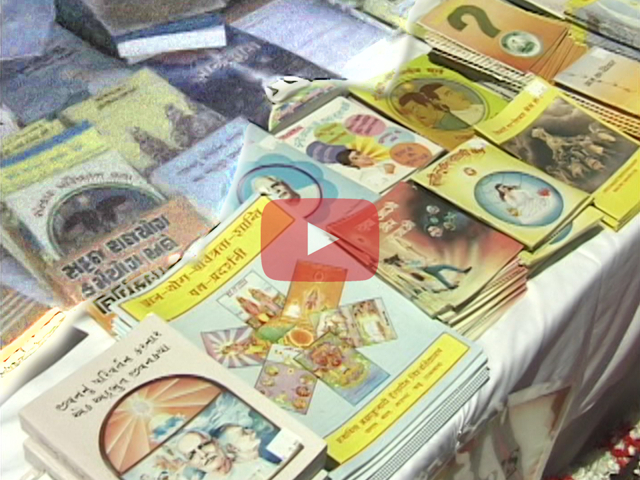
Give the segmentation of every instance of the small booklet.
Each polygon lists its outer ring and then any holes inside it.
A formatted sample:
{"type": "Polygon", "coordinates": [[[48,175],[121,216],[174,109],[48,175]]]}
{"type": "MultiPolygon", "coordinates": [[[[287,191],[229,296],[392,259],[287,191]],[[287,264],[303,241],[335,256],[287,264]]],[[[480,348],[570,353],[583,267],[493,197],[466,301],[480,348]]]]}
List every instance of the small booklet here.
{"type": "Polygon", "coordinates": [[[395,184],[415,171],[424,167],[433,161],[443,152],[442,148],[410,131],[391,122],[367,108],[340,96],[276,136],[282,140],[329,168],[377,193],[387,190],[395,184]]]}
{"type": "Polygon", "coordinates": [[[507,102],[496,94],[480,86],[454,71],[432,63],[426,54],[401,66],[398,72],[393,71],[367,82],[360,87],[351,89],[352,93],[369,105],[440,146],[450,150],[474,136],[473,126],[485,120],[492,118],[506,106],[507,102]]]}
{"type": "Polygon", "coordinates": [[[413,180],[457,205],[469,213],[522,243],[530,250],[534,250],[581,211],[590,200],[590,196],[511,156],[483,139],[475,138],[460,146],[440,161],[413,176],[413,180]]]}
{"type": "Polygon", "coordinates": [[[166,474],[179,479],[222,477],[235,480],[280,480],[311,479],[324,467],[327,445],[310,430],[297,422],[216,362],[198,351],[176,331],[158,318],[151,318],[120,342],[23,408],[20,413],[20,422],[24,430],[79,477],[97,480],[159,478],[166,474]]]}
{"type": "Polygon", "coordinates": [[[627,222],[640,205],[638,190],[640,183],[640,143],[610,126],[580,107],[556,89],[538,78],[531,83],[495,118],[477,126],[478,132],[525,163],[552,177],[557,181],[591,195],[596,207],[619,222],[627,222]]]}

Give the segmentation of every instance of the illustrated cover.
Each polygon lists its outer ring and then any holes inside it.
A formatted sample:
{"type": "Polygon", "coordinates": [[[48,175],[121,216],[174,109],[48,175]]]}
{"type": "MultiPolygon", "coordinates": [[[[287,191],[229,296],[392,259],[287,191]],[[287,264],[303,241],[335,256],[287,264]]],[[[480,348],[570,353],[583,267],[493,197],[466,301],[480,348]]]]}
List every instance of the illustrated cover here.
{"type": "Polygon", "coordinates": [[[278,139],[282,140],[329,168],[377,193],[387,190],[399,181],[415,171],[429,164],[443,152],[442,148],[404,128],[390,122],[365,107],[343,98],[337,98],[277,135],[278,139]]]}
{"type": "Polygon", "coordinates": [[[522,243],[530,250],[534,250],[561,226],[579,212],[590,199],[589,195],[559,181],[534,167],[520,161],[482,139],[475,138],[462,145],[438,162],[413,176],[414,181],[455,204],[469,213],[522,243]]]}
{"type": "Polygon", "coordinates": [[[3,236],[9,236],[40,275],[70,304],[98,294],[111,286],[164,262],[172,255],[178,253],[199,236],[210,230],[187,201],[176,199],[168,201],[113,150],[109,150],[98,133],[87,123],[68,130],[31,150],[3,160],[0,178],[3,191],[3,236]]]}
{"type": "Polygon", "coordinates": [[[561,182],[594,196],[594,204],[605,213],[619,220],[625,217],[636,208],[640,202],[637,186],[640,182],[640,144],[636,141],[613,128],[578,106],[556,89],[541,80],[535,80],[497,117],[478,126],[478,131],[490,140],[523,161],[561,182]]]}
{"type": "Polygon", "coordinates": [[[515,6],[496,0],[449,0],[445,2],[430,1],[435,7],[418,21],[419,25],[437,32],[478,52],[524,72],[531,71],[536,72],[536,64],[552,53],[568,32],[568,26],[560,21],[533,14],[515,6]]]}
{"type": "Polygon", "coordinates": [[[605,104],[619,109],[628,114],[640,117],[640,84],[636,81],[640,76],[640,62],[636,61],[595,46],[588,53],[554,78],[554,82],[605,104]]]}
{"type": "MultiPolygon", "coordinates": [[[[254,195],[205,239],[199,253],[194,252],[194,260],[184,259],[149,289],[116,305],[113,310],[120,316],[122,325],[134,326],[153,313],[162,318],[200,349],[224,360],[238,377],[267,396],[328,442],[330,455],[339,466],[330,473],[333,479],[371,478],[358,470],[377,460],[391,473],[401,467],[395,459],[412,442],[417,442],[416,432],[437,427],[430,422],[449,417],[441,409],[453,412],[463,400],[452,393],[484,383],[484,358],[480,350],[425,314],[377,277],[361,282],[341,282],[336,274],[329,282],[278,281],[268,278],[262,267],[260,238],[262,225],[267,219],[263,209],[271,202],[267,197],[254,195]],[[289,317],[309,319],[333,305],[351,312],[359,339],[355,343],[337,329],[316,323],[322,330],[307,331],[305,322],[275,335],[279,312],[289,317]],[[271,347],[264,360],[254,357],[270,341],[271,347]],[[247,329],[254,329],[253,340],[246,336],[247,329]]],[[[300,261],[297,265],[320,280],[333,267],[300,261]]]]}
{"type": "Polygon", "coordinates": [[[199,352],[177,332],[157,317],[146,322],[120,342],[22,409],[20,419],[24,429],[80,477],[100,480],[154,478],[165,476],[181,480],[221,477],[239,480],[311,479],[323,467],[326,444],[306,428],[279,410],[213,360],[199,352]],[[74,435],[60,435],[63,430],[74,435]]]}
{"type": "Polygon", "coordinates": [[[130,76],[132,72],[124,63],[104,55],[96,50],[62,27],[53,25],[48,45],[42,56],[8,62],[3,62],[0,89],[3,101],[18,117],[25,125],[45,117],[52,117],[58,112],[99,92],[130,76]]]}
{"type": "Polygon", "coordinates": [[[144,63],[194,100],[213,109],[228,118],[244,117],[265,129],[268,127],[271,106],[264,93],[264,87],[285,76],[295,76],[312,79],[332,77],[331,73],[301,57],[233,27],[227,27],[227,44],[225,48],[175,52],[156,56],[144,63]]]}
{"type": "Polygon", "coordinates": [[[497,95],[467,79],[458,73],[434,64],[424,55],[402,66],[398,72],[392,71],[385,75],[367,82],[359,88],[351,88],[352,93],[373,107],[381,111],[400,123],[444,148],[450,150],[474,136],[473,126],[496,115],[506,106],[507,102],[497,95]]]}
{"type": "MultiPolygon", "coordinates": [[[[241,205],[256,193],[266,194],[273,199],[320,199],[333,198],[360,199],[375,202],[380,196],[320,164],[292,147],[270,135],[254,125],[249,125],[246,130],[245,140],[235,178],[222,211],[221,218],[226,219],[241,205]]],[[[310,212],[308,217],[311,221],[323,212],[310,212]]]]}
{"type": "Polygon", "coordinates": [[[62,118],[72,123],[91,122],[105,139],[123,155],[125,159],[147,178],[152,174],[155,169],[171,161],[227,122],[224,117],[192,101],[152,71],[148,69],[142,69],[126,81],[62,112],[62,118]]]}
{"type": "Polygon", "coordinates": [[[65,130],[65,126],[58,120],[42,120],[33,123],[22,129],[12,134],[2,138],[0,158],[6,158],[15,155],[31,148],[61,133],[65,130]]]}
{"type": "Polygon", "coordinates": [[[376,202],[380,222],[379,229],[372,228],[367,218],[356,215],[330,227],[330,233],[345,239],[371,258],[379,258],[378,273],[412,299],[432,316],[456,307],[470,299],[504,268],[523,248],[519,243],[470,216],[439,196],[411,182],[401,182],[376,202]],[[366,240],[373,235],[379,235],[379,253],[369,250],[368,246],[378,243],[366,240]]]}

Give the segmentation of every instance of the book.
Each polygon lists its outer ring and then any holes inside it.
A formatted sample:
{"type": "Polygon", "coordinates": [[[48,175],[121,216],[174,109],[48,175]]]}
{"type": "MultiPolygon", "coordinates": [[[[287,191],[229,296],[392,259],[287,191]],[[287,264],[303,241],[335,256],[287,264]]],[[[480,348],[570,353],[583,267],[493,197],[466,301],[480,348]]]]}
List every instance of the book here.
{"type": "MultiPolygon", "coordinates": [[[[276,281],[268,278],[262,268],[260,233],[266,218],[263,211],[267,205],[278,209],[267,197],[254,195],[216,229],[191,253],[149,289],[114,306],[124,328],[132,328],[152,313],[162,318],[200,349],[215,359],[327,441],[331,458],[338,466],[329,473],[332,479],[388,479],[453,414],[486,379],[485,357],[480,349],[443,325],[432,321],[415,306],[376,277],[360,282],[343,282],[335,271],[335,282],[276,281]],[[340,311],[347,312],[366,347],[355,347],[354,339],[343,329],[340,311]],[[329,309],[338,309],[332,322],[312,314],[329,313],[329,309]]],[[[313,278],[321,278],[335,268],[302,261],[297,265],[313,278]]],[[[309,231],[310,238],[323,235],[317,231],[309,231]]]]}
{"type": "Polygon", "coordinates": [[[0,21],[0,61],[4,61],[17,58],[30,57],[40,55],[46,46],[51,27],[55,18],[55,8],[53,0],[38,0],[26,3],[19,0],[3,0],[2,5],[2,15],[0,21]],[[31,33],[25,36],[26,31],[31,33]]]}
{"type": "MultiPolygon", "coordinates": [[[[45,472],[50,475],[52,480],[82,480],[77,476],[58,459],[53,452],[39,442],[31,438],[27,438],[24,443],[24,447],[25,459],[34,467],[41,471],[45,472]]],[[[322,470],[310,480],[328,480],[327,472],[322,470]]]]}
{"type": "Polygon", "coordinates": [[[0,148],[0,158],[5,158],[15,155],[31,148],[61,133],[65,130],[65,126],[58,120],[40,120],[29,125],[24,128],[2,138],[2,144],[0,148]]]}
{"type": "Polygon", "coordinates": [[[411,9],[415,4],[417,0],[364,0],[362,7],[363,11],[393,26],[406,30],[409,14],[411,9]]]}
{"type": "Polygon", "coordinates": [[[408,296],[413,302],[433,317],[449,310],[454,310],[466,303],[476,295],[514,259],[522,249],[522,245],[465,213],[447,201],[422,187],[410,182],[401,182],[379,199],[375,204],[378,210],[379,229],[371,228],[368,216],[357,214],[329,227],[330,233],[349,242],[368,258],[378,259],[377,274],[408,296]],[[371,236],[379,237],[379,241],[372,241],[371,236]]]}
{"type": "Polygon", "coordinates": [[[434,161],[444,151],[441,147],[386,119],[367,108],[347,99],[337,98],[277,135],[278,139],[282,140],[329,168],[377,193],[385,191],[404,178],[434,161]]]}
{"type": "Polygon", "coordinates": [[[640,86],[634,79],[640,78],[640,63],[618,54],[597,47],[591,49],[588,53],[554,78],[554,83],[589,97],[596,101],[622,111],[624,114],[635,117],[635,121],[640,125],[640,86]]]}
{"type": "Polygon", "coordinates": [[[224,472],[229,479],[312,479],[324,465],[326,444],[309,430],[279,410],[216,362],[199,352],[176,331],[159,319],[150,319],[120,342],[20,410],[21,425],[30,436],[58,458],[76,477],[95,480],[122,478],[136,480],[145,475],[155,479],[164,472],[186,480],[194,475],[214,477],[224,472]],[[60,435],[61,430],[74,431],[74,435],[60,435]]]}
{"type": "Polygon", "coordinates": [[[403,65],[398,69],[368,82],[357,88],[352,88],[351,92],[367,104],[435,143],[450,150],[474,136],[473,126],[482,121],[493,117],[505,107],[507,102],[497,95],[486,89],[475,84],[456,72],[432,63],[428,56],[424,55],[403,65]]]}
{"type": "Polygon", "coordinates": [[[193,100],[213,109],[228,118],[243,117],[264,128],[268,127],[271,104],[265,96],[264,88],[277,79],[289,75],[312,79],[331,76],[330,72],[321,68],[301,57],[272,44],[229,26],[227,30],[227,46],[223,48],[169,53],[157,56],[144,63],[193,100]]]}
{"type": "MultiPolygon", "coordinates": [[[[322,199],[335,198],[358,199],[374,202],[379,198],[375,193],[333,171],[264,131],[254,125],[249,125],[246,130],[242,151],[234,180],[222,210],[221,218],[225,219],[232,215],[241,205],[257,193],[266,195],[273,199],[322,199]]],[[[310,221],[315,218],[313,213],[308,217],[310,221]]],[[[323,212],[318,212],[318,217],[323,212]]]]}
{"type": "Polygon", "coordinates": [[[460,207],[469,213],[522,243],[530,250],[534,250],[547,240],[550,236],[581,211],[591,199],[589,195],[556,179],[532,166],[519,160],[481,138],[474,138],[454,150],[437,163],[412,176],[413,180],[460,207]]]}
{"type": "Polygon", "coordinates": [[[593,196],[594,205],[608,215],[618,220],[626,218],[637,208],[640,201],[636,187],[640,181],[640,143],[609,126],[574,103],[557,89],[540,80],[535,80],[497,117],[476,127],[481,134],[529,165],[551,176],[556,180],[593,196]]]}
{"type": "Polygon", "coordinates": [[[60,26],[53,25],[45,52],[40,56],[7,62],[3,62],[0,89],[3,101],[25,125],[46,117],[53,117],[58,112],[130,76],[132,71],[122,62],[102,54],[60,26]]]}
{"type": "Polygon", "coordinates": [[[131,57],[156,54],[165,51],[223,46],[225,42],[224,26],[220,18],[213,13],[223,7],[227,3],[219,0],[199,0],[187,2],[172,2],[165,0],[143,0],[134,4],[122,1],[86,0],[56,0],[58,22],[81,37],[114,56],[131,57]]]}
{"type": "Polygon", "coordinates": [[[113,283],[169,261],[170,256],[176,254],[209,229],[190,204],[178,198],[168,200],[156,190],[114,150],[110,150],[95,129],[85,123],[71,128],[35,147],[20,154],[3,159],[0,182],[3,192],[3,214],[2,237],[12,254],[19,253],[24,263],[37,278],[54,290],[65,304],[81,301],[106,289],[113,283]]]}

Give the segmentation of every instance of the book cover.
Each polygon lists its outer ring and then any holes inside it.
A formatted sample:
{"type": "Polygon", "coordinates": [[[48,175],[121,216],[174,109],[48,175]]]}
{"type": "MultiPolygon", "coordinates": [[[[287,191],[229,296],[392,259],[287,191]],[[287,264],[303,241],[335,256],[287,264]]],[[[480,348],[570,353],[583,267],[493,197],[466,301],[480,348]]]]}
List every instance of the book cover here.
{"type": "MultiPolygon", "coordinates": [[[[480,350],[441,324],[432,321],[414,305],[376,277],[360,282],[331,282],[321,286],[316,283],[277,281],[268,278],[262,267],[260,233],[266,218],[263,213],[270,200],[263,196],[254,196],[204,240],[194,260],[182,260],[155,286],[113,307],[125,324],[136,325],[152,312],[161,317],[199,348],[222,361],[243,381],[271,399],[328,442],[330,455],[340,466],[331,472],[331,479],[361,478],[359,469],[374,461],[385,462],[413,441],[404,436],[428,426],[435,413],[445,404],[456,409],[459,401],[450,395],[462,384],[471,386],[483,370],[484,360],[480,350]],[[313,327],[332,330],[321,336],[295,327],[278,340],[264,338],[263,331],[279,321],[279,311],[290,317],[309,316],[329,303],[349,309],[365,346],[357,348],[336,330],[319,321],[313,327]],[[254,330],[252,319],[264,325],[254,330]],[[305,304],[295,304],[301,293],[305,304]]],[[[326,266],[300,262],[300,268],[324,270],[326,266]]]]}
{"type": "Polygon", "coordinates": [[[467,79],[458,73],[435,64],[425,55],[403,65],[398,72],[394,71],[365,83],[361,87],[352,89],[352,93],[373,107],[381,111],[400,123],[437,144],[450,150],[474,136],[474,125],[493,117],[505,107],[507,102],[497,95],[467,79]]]}
{"type": "Polygon", "coordinates": [[[460,207],[469,213],[522,243],[530,250],[534,250],[590,201],[589,195],[559,181],[532,166],[522,162],[484,140],[475,138],[462,145],[438,162],[413,176],[413,180],[460,207]]]}
{"type": "Polygon", "coordinates": [[[283,77],[289,75],[312,79],[330,77],[331,73],[323,69],[293,53],[232,27],[227,27],[227,44],[225,48],[175,52],[159,55],[145,62],[146,66],[150,67],[167,80],[194,100],[220,113],[228,118],[244,117],[264,128],[268,127],[271,104],[265,96],[264,87],[283,77]]]}
{"type": "Polygon", "coordinates": [[[378,274],[407,295],[419,306],[433,316],[463,304],[484,288],[522,249],[522,245],[465,213],[447,201],[422,187],[410,182],[401,182],[376,202],[380,222],[379,229],[372,228],[367,218],[360,218],[356,215],[330,227],[330,233],[347,240],[370,258],[379,258],[378,274]],[[379,254],[369,250],[368,245],[378,244],[366,239],[372,235],[379,236],[379,254]]]}
{"type": "Polygon", "coordinates": [[[132,165],[145,177],[149,177],[155,169],[169,162],[226,123],[226,119],[221,115],[196,103],[170,85],[163,79],[149,69],[142,69],[129,79],[62,112],[62,118],[72,123],[91,122],[105,139],[132,165]]]}
{"type": "Polygon", "coordinates": [[[430,1],[435,7],[418,21],[419,25],[437,32],[476,51],[524,72],[534,70],[538,62],[553,52],[558,44],[568,34],[568,26],[560,21],[537,15],[499,0],[449,0],[441,3],[430,1]]]}
{"type": "Polygon", "coordinates": [[[637,34],[640,23],[640,9],[637,3],[632,0],[569,0],[565,8],[565,14],[574,21],[604,36],[636,49],[640,48],[640,40],[637,34]]]}
{"type": "Polygon", "coordinates": [[[407,23],[410,11],[415,4],[417,0],[364,0],[362,7],[363,11],[387,23],[405,30],[407,29],[407,23]]]}
{"type": "Polygon", "coordinates": [[[640,143],[603,122],[574,103],[557,89],[550,86],[541,80],[535,80],[525,88],[501,114],[489,121],[477,126],[478,131],[491,141],[518,158],[561,182],[594,196],[594,204],[605,213],[615,218],[622,219],[636,208],[640,202],[637,186],[640,182],[640,143]]]}
{"type": "Polygon", "coordinates": [[[387,190],[395,184],[418,169],[425,167],[442,153],[442,148],[404,128],[389,121],[365,107],[343,98],[337,98],[277,135],[278,139],[282,140],[322,164],[355,182],[377,193],[387,190]]]}
{"type": "Polygon", "coordinates": [[[554,78],[554,82],[610,106],[636,117],[640,117],[640,85],[637,80],[640,76],[640,62],[631,59],[598,47],[595,47],[568,68],[554,78]]]}
{"type": "Polygon", "coordinates": [[[0,81],[0,90],[3,101],[19,118],[25,125],[45,117],[53,116],[58,112],[130,76],[132,71],[123,63],[99,52],[62,27],[54,25],[45,52],[40,56],[3,63],[0,81]]]}
{"type": "Polygon", "coordinates": [[[77,302],[94,295],[125,279],[167,262],[170,255],[178,253],[210,228],[199,217],[188,202],[178,199],[168,201],[114,151],[108,148],[98,133],[87,123],[71,128],[23,154],[3,159],[0,179],[3,190],[3,235],[8,234],[21,249],[27,259],[67,302],[77,302]]]}
{"type": "Polygon", "coordinates": [[[65,130],[65,126],[58,120],[41,120],[31,124],[24,128],[12,134],[2,138],[0,158],[6,158],[15,155],[31,148],[61,133],[65,130]]]}
{"type": "Polygon", "coordinates": [[[147,321],[127,337],[22,409],[20,418],[23,428],[79,477],[97,480],[156,478],[169,475],[180,480],[222,477],[237,480],[310,479],[323,467],[326,444],[309,430],[279,410],[213,360],[198,351],[176,331],[155,317],[147,321]],[[73,435],[61,435],[63,431],[73,435]]]}
{"type": "MultiPolygon", "coordinates": [[[[253,125],[249,125],[246,130],[245,140],[235,177],[222,211],[221,218],[226,219],[239,207],[256,193],[264,194],[273,199],[322,199],[333,198],[360,199],[374,202],[380,197],[373,192],[333,171],[264,131],[253,125]]],[[[310,212],[308,219],[312,220],[323,212],[310,212]]]]}

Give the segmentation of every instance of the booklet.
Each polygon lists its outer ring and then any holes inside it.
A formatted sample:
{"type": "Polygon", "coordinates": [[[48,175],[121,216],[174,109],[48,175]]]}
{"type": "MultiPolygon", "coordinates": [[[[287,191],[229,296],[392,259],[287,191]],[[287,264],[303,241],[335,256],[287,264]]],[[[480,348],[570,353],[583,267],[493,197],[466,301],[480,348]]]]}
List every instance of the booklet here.
{"type": "Polygon", "coordinates": [[[7,247],[40,280],[51,287],[65,304],[73,304],[109,288],[111,284],[133,277],[157,266],[166,266],[171,255],[178,254],[200,235],[206,233],[210,228],[187,201],[179,198],[168,200],[156,190],[114,150],[110,150],[95,129],[85,123],[72,128],[25,152],[2,160],[0,183],[3,193],[3,214],[2,237],[7,247]]]}
{"type": "Polygon", "coordinates": [[[454,309],[470,299],[485,287],[522,249],[522,245],[472,217],[447,201],[422,187],[411,182],[401,182],[377,202],[379,229],[372,228],[369,216],[355,215],[340,223],[331,225],[329,231],[336,236],[345,239],[370,258],[379,258],[378,273],[431,315],[435,316],[449,309],[454,309]],[[372,236],[379,236],[379,241],[368,241],[372,236]]]}
{"type": "Polygon", "coordinates": [[[595,206],[618,221],[627,217],[638,208],[640,201],[638,190],[640,183],[640,143],[599,120],[566,97],[557,89],[538,79],[529,84],[503,112],[493,119],[477,126],[477,130],[491,141],[529,165],[549,175],[560,182],[592,195],[595,206]]]}
{"type": "Polygon", "coordinates": [[[426,54],[405,64],[397,71],[393,71],[367,82],[360,87],[351,89],[352,93],[374,108],[378,109],[400,123],[437,144],[450,150],[474,136],[474,125],[488,119],[492,118],[506,106],[507,102],[496,94],[480,86],[454,71],[432,63],[426,54]]]}
{"type": "MultiPolygon", "coordinates": [[[[440,323],[435,322],[377,277],[358,282],[345,282],[340,268],[305,262],[297,264],[313,281],[277,281],[267,277],[262,266],[260,234],[264,223],[274,227],[264,210],[271,201],[265,196],[254,196],[203,241],[200,253],[190,252],[154,286],[114,307],[123,325],[131,328],[153,313],[167,321],[194,344],[231,370],[248,384],[281,406],[327,441],[330,455],[339,466],[330,474],[333,479],[366,479],[376,472],[385,479],[402,466],[401,461],[421,446],[466,400],[485,380],[485,359],[480,349],[440,323]],[[337,310],[332,319],[318,318],[313,314],[337,310]]],[[[311,230],[310,236],[322,235],[311,230]]]]}
{"type": "Polygon", "coordinates": [[[22,409],[19,417],[23,429],[79,477],[97,480],[156,478],[168,475],[181,480],[222,476],[231,480],[280,480],[311,479],[325,464],[326,444],[308,429],[282,411],[212,359],[201,353],[172,328],[158,318],[151,318],[121,341],[22,409]]]}
{"type": "Polygon", "coordinates": [[[518,160],[483,139],[475,138],[457,148],[439,162],[414,175],[413,180],[457,205],[469,213],[522,243],[530,250],[534,250],[582,210],[590,199],[589,195],[559,181],[532,166],[518,160]]]}
{"type": "Polygon", "coordinates": [[[303,152],[318,162],[377,193],[387,190],[400,180],[431,163],[443,152],[442,148],[410,131],[391,122],[367,108],[340,96],[277,135],[278,139],[282,140],[303,152]]]}

